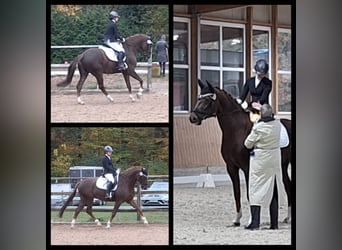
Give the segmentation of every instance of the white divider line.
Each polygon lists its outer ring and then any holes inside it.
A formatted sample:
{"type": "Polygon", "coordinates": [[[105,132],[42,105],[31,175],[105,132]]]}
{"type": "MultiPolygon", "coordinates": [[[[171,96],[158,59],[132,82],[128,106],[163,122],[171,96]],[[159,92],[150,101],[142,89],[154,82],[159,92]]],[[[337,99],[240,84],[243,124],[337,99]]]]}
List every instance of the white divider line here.
{"type": "MultiPolygon", "coordinates": [[[[206,174],[202,174],[204,175],[194,176],[189,176],[173,177],[173,183],[176,184],[188,184],[195,183],[204,182],[204,178],[206,178],[206,174]]],[[[231,180],[229,176],[227,175],[213,175],[209,174],[211,175],[214,182],[231,182],[231,180]]],[[[240,176],[240,183],[245,183],[245,179],[243,174],[240,170],[239,174],[240,176]]]]}

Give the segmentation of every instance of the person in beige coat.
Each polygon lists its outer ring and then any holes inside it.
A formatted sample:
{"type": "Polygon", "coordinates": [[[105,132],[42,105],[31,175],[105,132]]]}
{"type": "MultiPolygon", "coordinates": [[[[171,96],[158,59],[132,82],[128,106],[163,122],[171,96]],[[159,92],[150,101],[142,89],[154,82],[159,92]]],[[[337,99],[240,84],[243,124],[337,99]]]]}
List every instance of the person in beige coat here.
{"type": "Polygon", "coordinates": [[[263,104],[260,110],[261,117],[260,120],[255,123],[250,133],[245,140],[244,144],[248,149],[252,149],[250,157],[249,186],[249,199],[251,211],[251,223],[247,226],[245,228],[250,230],[259,229],[260,221],[260,211],[262,206],[269,207],[271,224],[270,229],[278,229],[278,194],[277,183],[281,183],[281,162],[280,139],[280,135],[281,125],[280,120],[273,117],[272,107],[268,104],[263,104]]]}

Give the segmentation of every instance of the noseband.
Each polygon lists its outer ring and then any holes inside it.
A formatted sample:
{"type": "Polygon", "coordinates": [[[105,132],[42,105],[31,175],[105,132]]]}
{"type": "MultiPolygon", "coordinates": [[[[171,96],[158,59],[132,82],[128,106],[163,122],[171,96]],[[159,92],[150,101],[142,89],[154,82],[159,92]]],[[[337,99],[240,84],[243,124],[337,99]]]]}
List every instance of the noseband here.
{"type": "MultiPolygon", "coordinates": [[[[197,114],[198,118],[200,118],[202,120],[212,117],[215,117],[216,115],[216,113],[209,113],[201,110],[197,108],[196,108],[191,111],[197,114]],[[198,116],[198,114],[200,115],[202,116],[198,116]]],[[[208,94],[200,95],[198,96],[198,100],[200,100],[206,97],[209,97],[211,100],[210,105],[212,106],[214,103],[217,97],[215,93],[206,93],[208,94]]]]}

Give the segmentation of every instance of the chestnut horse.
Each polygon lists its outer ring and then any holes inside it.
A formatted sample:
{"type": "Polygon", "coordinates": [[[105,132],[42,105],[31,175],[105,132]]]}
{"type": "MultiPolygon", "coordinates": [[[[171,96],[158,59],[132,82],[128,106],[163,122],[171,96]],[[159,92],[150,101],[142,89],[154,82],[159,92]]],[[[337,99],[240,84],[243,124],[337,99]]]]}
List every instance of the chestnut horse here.
{"type": "MultiPolygon", "coordinates": [[[[244,110],[237,102],[233,96],[225,91],[213,86],[208,82],[205,84],[198,79],[198,83],[201,89],[201,93],[196,104],[194,109],[191,113],[189,118],[191,123],[199,126],[203,120],[212,117],[217,117],[219,125],[222,131],[222,135],[221,154],[226,164],[227,171],[232,181],[234,195],[236,208],[236,217],[233,223],[236,226],[240,226],[240,220],[242,216],[240,196],[240,187],[239,168],[243,171],[246,182],[247,190],[247,200],[248,198],[249,157],[249,151],[244,145],[244,140],[250,132],[253,125],[249,118],[249,113],[244,110]]],[[[289,136],[289,145],[281,149],[281,154],[282,176],[285,189],[287,194],[288,210],[288,215],[283,222],[290,222],[291,216],[291,189],[290,191],[291,181],[288,172],[288,167],[291,160],[291,121],[288,119],[280,119],[282,123],[285,127],[289,136]]]]}
{"type": "Polygon", "coordinates": [[[149,36],[141,34],[137,34],[127,38],[123,44],[126,55],[126,62],[128,67],[123,71],[119,71],[117,68],[117,62],[109,60],[105,54],[104,51],[98,48],[91,48],[86,50],[75,58],[68,68],[68,73],[66,79],[57,84],[58,87],[64,87],[70,84],[77,66],[80,73],[80,78],[76,86],[77,92],[77,100],[79,104],[85,104],[81,99],[81,89],[89,73],[95,76],[100,89],[107,98],[113,103],[113,98],[109,95],[104,86],[103,74],[109,74],[122,73],[131,99],[135,102],[135,99],[132,94],[130,79],[130,76],[139,81],[140,85],[138,96],[142,95],[143,89],[143,79],[137,74],[135,70],[137,63],[136,55],[138,51],[144,52],[145,59],[150,58],[151,52],[152,42],[149,36]]]}
{"type": "Polygon", "coordinates": [[[148,184],[147,181],[148,172],[147,169],[139,166],[135,166],[127,169],[119,174],[119,182],[116,190],[111,198],[105,198],[105,189],[100,189],[96,186],[96,182],[98,178],[87,178],[81,181],[76,184],[74,190],[65,202],[61,208],[59,212],[59,217],[62,218],[65,209],[75,196],[77,189],[80,197],[80,202],[73,215],[73,218],[71,223],[71,227],[73,227],[76,221],[78,215],[86,204],[87,208],[86,211],[94,221],[96,224],[101,225],[98,219],[96,219],[92,212],[93,201],[94,197],[104,201],[114,201],[115,203],[114,208],[113,206],[112,214],[107,223],[107,228],[110,228],[111,223],[115,216],[119,208],[123,202],[126,202],[136,209],[137,213],[141,216],[141,218],[146,225],[148,222],[144,216],[142,211],[133,199],[135,194],[134,187],[138,181],[141,185],[142,189],[146,189],[148,184]]]}

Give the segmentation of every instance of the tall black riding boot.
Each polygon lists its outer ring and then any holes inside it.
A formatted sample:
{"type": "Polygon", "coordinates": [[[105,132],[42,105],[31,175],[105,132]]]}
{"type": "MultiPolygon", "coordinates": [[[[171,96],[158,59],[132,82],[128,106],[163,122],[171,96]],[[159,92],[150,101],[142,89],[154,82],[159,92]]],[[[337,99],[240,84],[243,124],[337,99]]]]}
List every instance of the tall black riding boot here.
{"type": "Polygon", "coordinates": [[[112,182],[108,181],[107,186],[106,193],[105,194],[105,198],[111,198],[111,192],[112,186],[112,182]]]}
{"type": "Polygon", "coordinates": [[[251,211],[252,221],[249,225],[245,227],[245,229],[254,230],[259,229],[260,221],[260,212],[261,206],[257,206],[253,205],[251,207],[251,211]]]}
{"type": "Polygon", "coordinates": [[[118,60],[118,70],[122,71],[125,70],[125,66],[123,61],[124,57],[124,52],[118,52],[117,56],[118,60]]]}
{"type": "Polygon", "coordinates": [[[278,200],[278,195],[276,181],[275,182],[275,183],[273,195],[269,209],[270,217],[270,229],[278,229],[278,213],[279,209],[278,200]]]}

